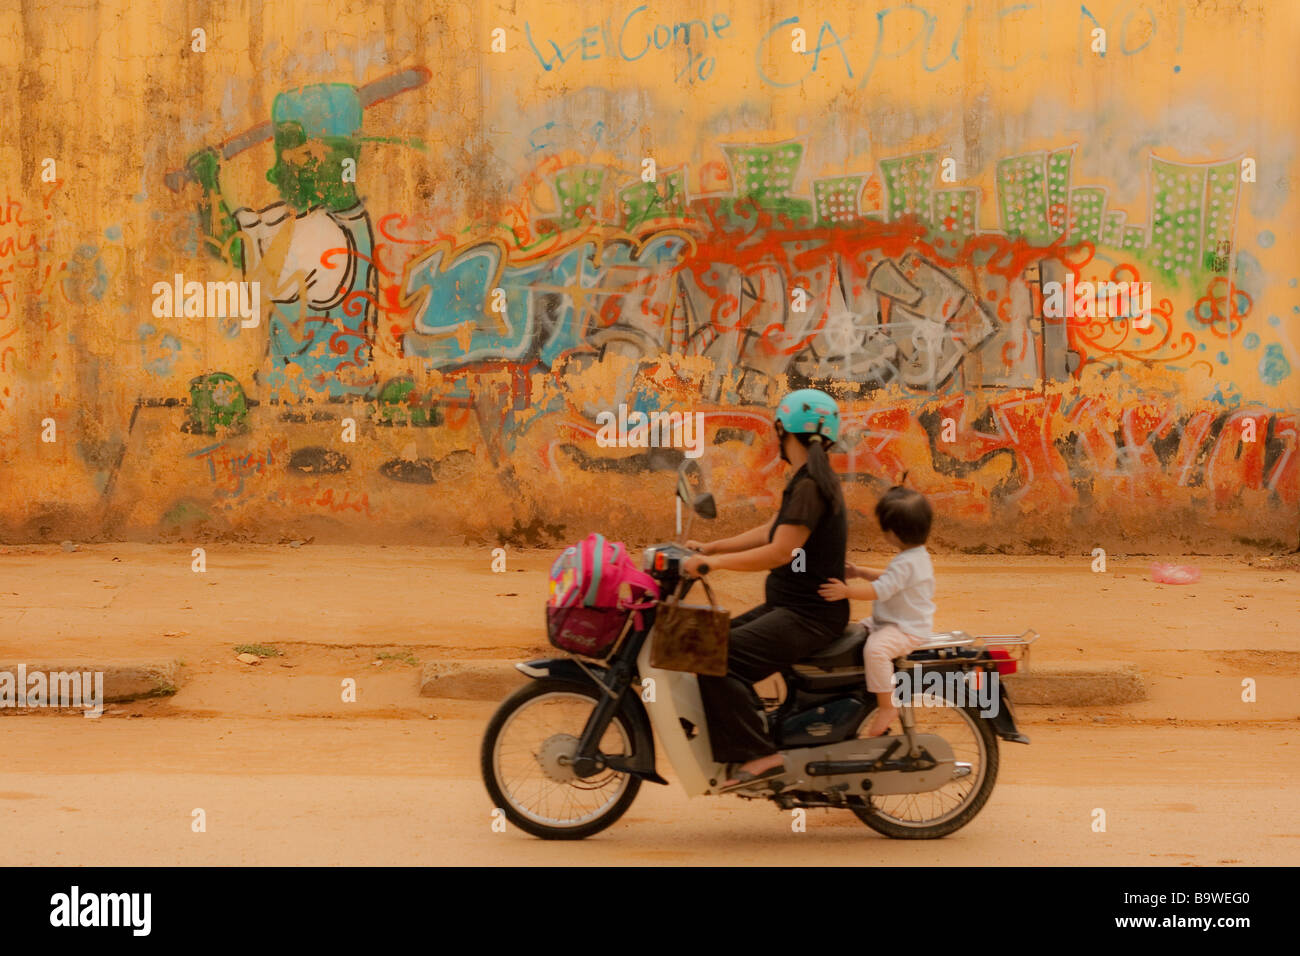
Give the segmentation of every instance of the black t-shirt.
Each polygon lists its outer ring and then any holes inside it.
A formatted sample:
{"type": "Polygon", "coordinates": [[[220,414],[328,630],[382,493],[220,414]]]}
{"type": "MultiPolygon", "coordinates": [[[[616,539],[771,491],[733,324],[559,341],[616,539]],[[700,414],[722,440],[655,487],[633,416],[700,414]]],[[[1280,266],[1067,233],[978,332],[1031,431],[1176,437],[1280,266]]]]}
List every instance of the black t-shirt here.
{"type": "Polygon", "coordinates": [[[847,515],[843,507],[836,513],[831,502],[824,497],[804,465],[791,478],[784,489],[781,506],[769,536],[771,542],[780,524],[796,524],[810,529],[810,535],[803,545],[804,555],[802,564],[794,557],[771,571],[766,579],[765,600],[770,606],[788,608],[824,626],[838,636],[849,623],[850,605],[848,600],[829,602],[819,595],[818,588],[832,578],[844,579],[847,541],[847,515]]]}

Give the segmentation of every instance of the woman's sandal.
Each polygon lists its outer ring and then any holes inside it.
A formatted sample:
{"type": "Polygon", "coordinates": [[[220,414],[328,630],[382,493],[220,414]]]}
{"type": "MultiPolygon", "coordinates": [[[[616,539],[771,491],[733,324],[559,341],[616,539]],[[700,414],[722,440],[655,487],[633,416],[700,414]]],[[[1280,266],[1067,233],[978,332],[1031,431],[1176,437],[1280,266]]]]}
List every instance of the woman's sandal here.
{"type": "Polygon", "coordinates": [[[731,775],[737,782],[729,786],[724,786],[719,789],[719,794],[747,788],[758,782],[784,773],[786,768],[783,763],[756,774],[743,770],[735,771],[731,775]]]}

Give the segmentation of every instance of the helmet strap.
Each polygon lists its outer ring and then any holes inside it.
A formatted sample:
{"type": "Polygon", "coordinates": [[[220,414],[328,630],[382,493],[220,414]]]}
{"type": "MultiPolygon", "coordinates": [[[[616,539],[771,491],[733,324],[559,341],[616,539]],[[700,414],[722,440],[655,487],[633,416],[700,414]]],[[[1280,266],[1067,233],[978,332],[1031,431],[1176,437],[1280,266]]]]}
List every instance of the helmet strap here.
{"type": "Polygon", "coordinates": [[[781,422],[778,419],[775,423],[775,427],[778,438],[778,448],[780,459],[789,465],[791,462],[786,453],[784,440],[787,433],[781,422]]]}

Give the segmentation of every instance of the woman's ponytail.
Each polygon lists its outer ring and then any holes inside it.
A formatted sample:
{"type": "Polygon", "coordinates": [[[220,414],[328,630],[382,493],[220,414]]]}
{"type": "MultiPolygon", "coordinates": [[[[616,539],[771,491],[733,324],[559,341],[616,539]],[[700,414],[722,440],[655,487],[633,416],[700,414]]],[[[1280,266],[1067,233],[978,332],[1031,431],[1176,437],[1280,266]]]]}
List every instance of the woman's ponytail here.
{"type": "Polygon", "coordinates": [[[840,480],[832,468],[828,457],[826,440],[822,435],[808,434],[799,434],[798,438],[808,451],[807,469],[809,474],[826,500],[831,503],[833,513],[837,513],[843,508],[843,495],[840,480]]]}

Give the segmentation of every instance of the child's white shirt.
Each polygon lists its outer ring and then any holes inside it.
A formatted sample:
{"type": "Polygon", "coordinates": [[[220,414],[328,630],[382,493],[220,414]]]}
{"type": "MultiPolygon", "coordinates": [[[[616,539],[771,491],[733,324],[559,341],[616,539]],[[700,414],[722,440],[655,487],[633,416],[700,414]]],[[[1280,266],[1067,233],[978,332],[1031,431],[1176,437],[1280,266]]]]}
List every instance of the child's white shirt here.
{"type": "Polygon", "coordinates": [[[908,634],[927,639],[933,636],[935,578],[930,557],[924,546],[917,546],[900,551],[889,563],[882,574],[873,584],[876,595],[871,622],[877,626],[892,624],[908,634]]]}

